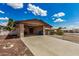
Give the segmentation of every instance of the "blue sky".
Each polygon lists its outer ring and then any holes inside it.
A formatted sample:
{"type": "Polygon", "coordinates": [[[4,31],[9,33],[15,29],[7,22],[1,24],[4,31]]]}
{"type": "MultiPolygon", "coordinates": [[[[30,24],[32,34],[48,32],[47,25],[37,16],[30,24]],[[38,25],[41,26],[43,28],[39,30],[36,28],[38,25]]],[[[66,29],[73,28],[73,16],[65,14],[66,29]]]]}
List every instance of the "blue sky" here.
{"type": "Polygon", "coordinates": [[[12,3],[14,4],[10,3],[6,4],[7,3],[0,3],[0,19],[0,23],[4,20],[1,20],[2,19],[8,18],[6,19],[11,18],[15,20],[15,21],[22,20],[26,20],[35,18],[40,19],[55,27],[65,27],[72,28],[70,27],[75,28],[79,28],[79,4],[75,3],[68,3],[70,4],[66,3],[34,3],[30,4],[26,3],[22,4],[24,3],[17,4],[19,3],[12,3]]]}

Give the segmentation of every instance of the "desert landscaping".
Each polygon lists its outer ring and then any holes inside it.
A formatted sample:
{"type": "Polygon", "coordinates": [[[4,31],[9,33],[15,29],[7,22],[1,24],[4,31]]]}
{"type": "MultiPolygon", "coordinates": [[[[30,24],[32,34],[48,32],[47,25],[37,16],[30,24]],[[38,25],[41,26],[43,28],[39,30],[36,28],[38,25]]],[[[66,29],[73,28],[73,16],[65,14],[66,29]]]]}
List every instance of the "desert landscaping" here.
{"type": "Polygon", "coordinates": [[[32,56],[33,55],[30,50],[29,50],[27,46],[25,46],[25,44],[18,38],[19,39],[16,38],[14,39],[0,39],[0,56],[25,56],[23,55],[28,56],[32,56]]]}
{"type": "Polygon", "coordinates": [[[79,33],[64,33],[64,35],[49,35],[56,38],[58,38],[64,40],[70,41],[76,43],[78,43],[79,45],[79,33]]]}

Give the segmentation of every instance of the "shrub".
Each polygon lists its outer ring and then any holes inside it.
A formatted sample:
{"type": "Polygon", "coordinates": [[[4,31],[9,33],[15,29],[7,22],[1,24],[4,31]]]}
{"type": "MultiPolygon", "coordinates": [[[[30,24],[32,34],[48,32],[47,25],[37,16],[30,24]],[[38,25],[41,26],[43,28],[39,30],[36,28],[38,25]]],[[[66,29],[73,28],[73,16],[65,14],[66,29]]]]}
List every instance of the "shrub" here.
{"type": "Polygon", "coordinates": [[[53,31],[54,30],[50,31],[50,35],[54,35],[56,33],[53,31]]]}
{"type": "Polygon", "coordinates": [[[63,35],[65,33],[61,30],[59,31],[57,31],[56,34],[59,35],[63,35]]]}
{"type": "Polygon", "coordinates": [[[6,27],[5,29],[9,31],[14,30],[16,29],[12,27],[6,27]]]}
{"type": "Polygon", "coordinates": [[[57,35],[63,35],[65,33],[60,29],[63,29],[59,27],[56,32],[57,35]]]}

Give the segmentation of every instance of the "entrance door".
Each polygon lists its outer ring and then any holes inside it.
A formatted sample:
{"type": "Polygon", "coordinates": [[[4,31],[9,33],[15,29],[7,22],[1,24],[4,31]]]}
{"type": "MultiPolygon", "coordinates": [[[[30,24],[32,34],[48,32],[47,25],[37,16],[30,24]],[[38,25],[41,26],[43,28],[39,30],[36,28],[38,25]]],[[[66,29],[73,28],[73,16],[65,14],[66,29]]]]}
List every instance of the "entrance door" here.
{"type": "Polygon", "coordinates": [[[34,27],[29,27],[29,33],[32,34],[33,34],[34,29],[32,28],[34,27]]]}

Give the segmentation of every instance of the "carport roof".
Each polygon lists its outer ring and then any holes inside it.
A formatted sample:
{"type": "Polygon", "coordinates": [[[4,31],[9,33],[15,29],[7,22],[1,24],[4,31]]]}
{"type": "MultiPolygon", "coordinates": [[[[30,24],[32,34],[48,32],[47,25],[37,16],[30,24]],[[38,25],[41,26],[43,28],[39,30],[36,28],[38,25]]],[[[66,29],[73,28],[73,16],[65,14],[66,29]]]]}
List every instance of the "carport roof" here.
{"type": "Polygon", "coordinates": [[[52,26],[51,25],[47,23],[42,20],[38,19],[28,19],[30,20],[25,20],[17,21],[14,23],[18,24],[28,21],[36,20],[48,25],[51,27],[54,27],[52,26]]]}

